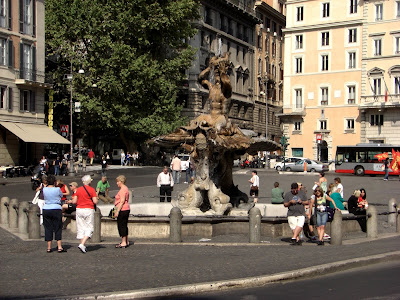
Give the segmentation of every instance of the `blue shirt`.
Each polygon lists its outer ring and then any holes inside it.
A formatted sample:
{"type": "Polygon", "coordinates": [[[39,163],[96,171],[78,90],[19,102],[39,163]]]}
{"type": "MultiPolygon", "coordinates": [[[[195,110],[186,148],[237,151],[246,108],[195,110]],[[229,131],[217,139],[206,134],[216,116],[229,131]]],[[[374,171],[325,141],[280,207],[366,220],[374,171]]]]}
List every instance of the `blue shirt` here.
{"type": "Polygon", "coordinates": [[[58,187],[43,187],[43,192],[45,203],[43,207],[43,209],[50,210],[58,209],[62,210],[61,203],[62,193],[60,188],[58,187]]]}

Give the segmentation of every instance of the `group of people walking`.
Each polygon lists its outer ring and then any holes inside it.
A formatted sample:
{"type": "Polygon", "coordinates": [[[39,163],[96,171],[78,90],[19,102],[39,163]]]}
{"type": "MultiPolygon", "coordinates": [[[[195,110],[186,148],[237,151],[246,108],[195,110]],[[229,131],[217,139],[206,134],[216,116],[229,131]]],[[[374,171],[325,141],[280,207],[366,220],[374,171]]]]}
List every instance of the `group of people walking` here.
{"type": "Polygon", "coordinates": [[[99,181],[95,190],[91,185],[92,179],[90,175],[86,175],[82,177],[82,186],[78,187],[77,182],[71,182],[68,186],[51,174],[43,177],[42,184],[37,190],[40,200],[37,202],[41,210],[42,220],[45,232],[45,240],[47,243],[47,253],[53,252],[52,243],[53,239],[57,241],[57,252],[62,253],[67,251],[62,245],[63,216],[72,214],[75,210],[76,214],[77,238],[80,242],[78,246],[79,250],[83,253],[87,253],[86,242],[92,237],[94,230],[94,216],[97,205],[100,199],[106,203],[110,203],[114,202],[115,208],[114,216],[117,220],[118,231],[122,241],[114,247],[119,248],[126,248],[130,245],[128,237],[128,220],[130,212],[129,201],[129,191],[126,185],[126,178],[123,174],[116,178],[116,183],[119,189],[114,201],[108,194],[110,186],[105,176],[99,181]],[[71,198],[67,198],[70,194],[71,198]]]}

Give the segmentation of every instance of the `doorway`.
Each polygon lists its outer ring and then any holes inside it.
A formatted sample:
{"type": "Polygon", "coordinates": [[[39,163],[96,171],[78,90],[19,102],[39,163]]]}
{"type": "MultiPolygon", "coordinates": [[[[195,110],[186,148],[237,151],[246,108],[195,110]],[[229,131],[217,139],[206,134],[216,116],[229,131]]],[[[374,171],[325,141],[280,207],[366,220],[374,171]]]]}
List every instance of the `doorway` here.
{"type": "Polygon", "coordinates": [[[321,143],[318,144],[318,160],[322,162],[328,162],[328,146],[326,141],[324,140],[322,140],[321,143]]]}

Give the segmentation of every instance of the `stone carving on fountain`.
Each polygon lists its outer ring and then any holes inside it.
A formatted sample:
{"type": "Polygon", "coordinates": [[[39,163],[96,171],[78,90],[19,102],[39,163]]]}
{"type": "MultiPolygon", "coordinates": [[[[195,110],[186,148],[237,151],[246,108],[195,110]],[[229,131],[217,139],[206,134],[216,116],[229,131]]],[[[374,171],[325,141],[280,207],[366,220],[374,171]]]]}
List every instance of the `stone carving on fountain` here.
{"type": "Polygon", "coordinates": [[[199,82],[209,90],[209,98],[211,106],[210,114],[203,114],[191,121],[188,126],[181,127],[172,133],[154,138],[150,142],[150,144],[170,148],[180,148],[189,153],[196,170],[194,180],[187,189],[179,194],[177,200],[173,199],[173,204],[181,208],[183,215],[222,215],[232,214],[234,207],[247,211],[250,207],[247,194],[242,192],[234,185],[232,175],[233,160],[246,153],[254,154],[258,151],[272,151],[280,148],[279,144],[264,138],[251,138],[242,133],[240,129],[228,119],[226,112],[227,102],[231,96],[232,90],[227,70],[229,65],[229,53],[225,53],[222,57],[213,57],[210,61],[208,67],[199,74],[199,82]]]}

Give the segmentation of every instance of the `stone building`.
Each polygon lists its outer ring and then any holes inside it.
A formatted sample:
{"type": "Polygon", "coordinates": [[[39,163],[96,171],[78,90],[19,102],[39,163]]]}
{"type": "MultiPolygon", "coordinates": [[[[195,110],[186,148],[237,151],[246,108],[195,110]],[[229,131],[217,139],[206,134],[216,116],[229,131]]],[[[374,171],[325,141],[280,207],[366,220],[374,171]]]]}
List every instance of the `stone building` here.
{"type": "Polygon", "coordinates": [[[257,135],[262,132],[253,133],[254,127],[253,121],[254,109],[255,60],[255,26],[260,20],[256,18],[253,1],[216,0],[212,1],[204,0],[201,4],[201,19],[197,21],[198,33],[190,40],[190,44],[198,50],[192,66],[187,72],[187,81],[179,96],[179,100],[183,105],[182,115],[191,119],[201,114],[209,111],[208,90],[202,87],[198,82],[198,75],[208,64],[210,57],[229,51],[231,64],[229,70],[229,74],[232,85],[232,96],[227,108],[230,119],[242,129],[249,130],[247,133],[257,135]]]}
{"type": "Polygon", "coordinates": [[[68,141],[61,137],[50,128],[44,124],[44,108],[45,90],[51,86],[45,82],[45,30],[44,17],[45,11],[44,0],[23,0],[19,1],[0,1],[0,90],[1,94],[0,101],[0,165],[21,165],[30,163],[42,155],[45,145],[49,143],[68,143],[68,141]]]}
{"type": "Polygon", "coordinates": [[[279,142],[281,135],[281,130],[280,121],[278,114],[282,113],[283,98],[284,42],[282,29],[286,26],[285,10],[284,1],[278,1],[266,0],[264,1],[256,1],[256,15],[262,22],[256,26],[256,49],[255,53],[256,59],[256,66],[255,101],[254,118],[253,116],[254,126],[254,131],[260,133],[270,139],[279,142]]]}

